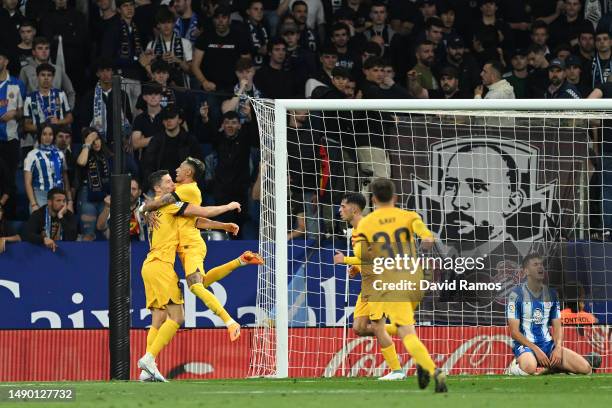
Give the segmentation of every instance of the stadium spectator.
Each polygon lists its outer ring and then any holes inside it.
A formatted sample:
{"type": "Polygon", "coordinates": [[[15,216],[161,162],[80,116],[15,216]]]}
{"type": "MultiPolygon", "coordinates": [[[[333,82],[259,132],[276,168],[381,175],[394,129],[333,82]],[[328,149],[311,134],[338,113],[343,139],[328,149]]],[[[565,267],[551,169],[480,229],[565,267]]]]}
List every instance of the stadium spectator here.
{"type": "Polygon", "coordinates": [[[513,88],[516,99],[522,99],[527,97],[528,77],[529,74],[528,67],[527,51],[523,49],[516,49],[511,53],[510,58],[512,70],[504,74],[503,77],[513,88]]]}
{"type": "Polygon", "coordinates": [[[473,54],[478,63],[479,66],[483,66],[487,61],[494,60],[498,61],[505,65],[505,61],[503,59],[503,51],[500,46],[498,32],[494,26],[480,26],[478,30],[475,33],[472,40],[472,46],[473,54]]]}
{"type": "Polygon", "coordinates": [[[0,157],[0,208],[4,208],[6,206],[9,199],[13,193],[10,189],[12,181],[10,178],[12,176],[9,172],[8,167],[2,157],[0,157]]]}
{"type": "Polygon", "coordinates": [[[156,82],[151,84],[144,84],[143,89],[142,98],[147,106],[144,111],[135,117],[132,128],[131,140],[134,157],[138,163],[141,163],[146,149],[154,135],[160,133],[164,130],[161,115],[161,99],[162,87],[156,82]]]}
{"type": "Polygon", "coordinates": [[[273,99],[292,98],[298,94],[297,88],[294,81],[293,73],[283,69],[287,54],[285,42],[281,39],[273,39],[268,42],[268,49],[269,61],[267,65],[257,70],[254,78],[254,82],[258,89],[260,89],[264,97],[273,99]]]}
{"type": "Polygon", "coordinates": [[[432,71],[432,67],[435,58],[434,51],[435,47],[434,43],[428,40],[425,40],[418,44],[415,50],[416,64],[412,69],[417,72],[417,77],[421,87],[430,90],[438,89],[439,87],[438,83],[432,71]]]}
{"type": "Polygon", "coordinates": [[[95,11],[90,21],[90,33],[91,43],[94,44],[94,51],[91,55],[100,56],[102,49],[102,43],[106,32],[110,27],[114,27],[119,22],[120,18],[115,8],[113,0],[96,0],[96,4],[98,12],[95,11]]]}
{"type": "Polygon", "coordinates": [[[550,84],[544,95],[545,99],[580,99],[580,95],[575,86],[566,81],[566,77],[565,64],[563,60],[556,58],[551,61],[548,70],[550,84]]]}
{"type": "Polygon", "coordinates": [[[550,24],[551,45],[555,46],[563,43],[567,43],[573,46],[577,45],[579,33],[585,21],[581,15],[582,5],[580,0],[564,0],[564,6],[562,10],[562,14],[550,24]]]}
{"type": "Polygon", "coordinates": [[[594,42],[594,32],[592,24],[588,23],[583,24],[581,29],[579,32],[577,45],[574,47],[573,54],[581,58],[582,62],[582,72],[585,76],[583,79],[589,84],[591,84],[591,74],[592,62],[594,55],[594,51],[595,47],[594,42]]]}
{"type": "Polygon", "coordinates": [[[72,151],[72,131],[70,126],[65,125],[63,126],[57,126],[56,130],[55,145],[64,156],[66,164],[66,168],[68,179],[70,182],[70,189],[67,189],[70,197],[76,197],[76,193],[74,184],[76,165],[76,158],[72,151]]]}
{"type": "Polygon", "coordinates": [[[453,36],[458,36],[455,23],[456,21],[456,11],[455,6],[447,2],[441,2],[441,4],[438,8],[438,14],[441,21],[443,25],[442,27],[443,35],[445,42],[453,36]]]}
{"type": "Polygon", "coordinates": [[[591,72],[592,80],[592,87],[594,88],[601,84],[606,83],[612,72],[612,52],[610,38],[611,34],[607,31],[598,30],[595,35],[595,45],[596,51],[593,59],[591,72]]]}
{"type": "Polygon", "coordinates": [[[7,243],[12,242],[21,242],[21,236],[15,232],[8,223],[5,217],[4,209],[1,203],[0,206],[0,254],[5,253],[7,243]]]}
{"type": "Polygon", "coordinates": [[[2,8],[0,8],[0,14],[4,14],[7,18],[8,25],[3,25],[3,33],[11,43],[16,44],[18,41],[18,30],[20,26],[22,21],[24,20],[24,16],[20,10],[20,0],[2,0],[2,8]]]}
{"type": "MultiPolygon", "coordinates": [[[[142,213],[138,209],[143,202],[142,191],[138,179],[133,176],[131,180],[130,197],[130,230],[129,228],[130,239],[134,241],[147,241],[147,229],[146,220],[142,213]]],[[[110,216],[111,195],[109,195],[104,198],[104,207],[97,219],[96,228],[107,240],[110,236],[109,222],[110,216]]]]}
{"type": "MultiPolygon", "coordinates": [[[[334,18],[336,22],[341,22],[348,25],[351,30],[351,35],[362,32],[367,28],[366,24],[368,24],[369,10],[368,5],[362,0],[346,0],[334,14],[334,18]]],[[[394,14],[392,18],[396,15],[394,14]]]]}
{"type": "Polygon", "coordinates": [[[541,20],[537,20],[532,24],[531,31],[531,43],[540,46],[544,48],[545,55],[552,53],[548,45],[549,35],[548,26],[545,22],[541,20]]]}
{"type": "MultiPolygon", "coordinates": [[[[40,30],[41,35],[48,39],[58,43],[55,48],[59,47],[58,37],[61,36],[65,63],[65,71],[68,77],[70,78],[76,92],[80,92],[84,91],[86,85],[85,80],[85,71],[82,64],[87,55],[87,46],[88,42],[87,23],[84,15],[69,4],[68,0],[53,0],[54,8],[41,19],[40,30]]],[[[74,103],[70,106],[74,107],[74,103]]]]}
{"type": "Polygon", "coordinates": [[[244,23],[246,32],[247,32],[250,45],[250,52],[253,57],[253,60],[256,67],[259,67],[263,65],[267,52],[267,43],[270,37],[268,30],[265,25],[263,3],[261,0],[251,0],[247,9],[246,10],[246,20],[244,23]]]}
{"type": "Polygon", "coordinates": [[[37,31],[34,23],[30,20],[24,20],[21,24],[19,28],[19,33],[21,41],[17,45],[17,53],[19,64],[19,71],[25,66],[29,64],[29,60],[32,56],[33,40],[36,35],[37,31]]]}
{"type": "Polygon", "coordinates": [[[39,87],[38,78],[37,67],[42,64],[48,64],[53,66],[54,70],[54,75],[52,85],[53,88],[63,91],[66,95],[70,108],[75,107],[76,94],[70,79],[63,69],[58,69],[58,67],[50,63],[50,42],[44,37],[37,37],[33,39],[32,52],[32,58],[29,60],[29,64],[25,66],[21,69],[19,77],[25,85],[27,92],[33,92],[39,87]]]}
{"type": "Polygon", "coordinates": [[[286,45],[287,55],[284,64],[284,69],[293,73],[294,81],[297,93],[303,96],[305,84],[308,78],[315,74],[316,70],[315,55],[310,50],[299,47],[299,32],[296,24],[287,22],[280,26],[280,33],[286,45]]]}
{"type": "Polygon", "coordinates": [[[350,32],[348,26],[342,23],[332,25],[330,35],[331,45],[337,53],[337,59],[338,57],[337,65],[352,70],[355,68],[356,62],[358,55],[353,45],[350,41],[350,32]]]}
{"type": "MultiPolygon", "coordinates": [[[[30,206],[30,212],[34,212],[45,205],[49,191],[55,188],[65,189],[70,192],[70,183],[68,179],[67,166],[66,160],[64,155],[55,145],[56,132],[53,126],[49,124],[43,124],[38,131],[38,143],[36,147],[28,153],[24,161],[24,184],[25,190],[30,206]]],[[[64,193],[66,196],[68,208],[72,211],[74,211],[72,195],[64,193]]]]}
{"type": "Polygon", "coordinates": [[[528,62],[532,69],[529,73],[527,79],[527,98],[543,98],[545,92],[548,86],[548,69],[549,63],[546,57],[545,47],[537,44],[532,44],[528,50],[528,62]]]}
{"type": "Polygon", "coordinates": [[[248,41],[237,31],[230,27],[230,9],[220,4],[215,10],[213,16],[214,30],[204,31],[196,40],[192,64],[192,72],[204,91],[208,93],[206,97],[210,110],[211,119],[214,124],[218,123],[220,117],[221,101],[219,97],[210,93],[216,92],[231,93],[236,80],[234,72],[230,67],[235,67],[236,61],[241,57],[250,57],[248,41]]]}
{"type": "Polygon", "coordinates": [[[387,54],[394,36],[395,32],[388,23],[388,17],[387,8],[384,3],[377,2],[373,2],[370,8],[370,15],[371,27],[365,30],[362,34],[368,42],[377,39],[382,40],[383,48],[383,55],[387,54]]]}
{"type": "Polygon", "coordinates": [[[453,66],[447,66],[440,71],[440,89],[434,90],[428,90],[420,86],[418,79],[415,74],[417,73],[413,71],[408,73],[409,82],[411,95],[417,98],[430,99],[464,99],[472,97],[462,90],[461,91],[458,72],[453,66]]]}
{"type": "Polygon", "coordinates": [[[509,25],[497,14],[498,10],[498,5],[497,7],[498,0],[479,0],[481,16],[475,26],[475,31],[479,31],[480,27],[489,26],[494,27],[497,33],[498,43],[505,49],[511,49],[514,45],[513,34],[509,25]]]}
{"type": "Polygon", "coordinates": [[[582,68],[583,64],[580,58],[581,57],[571,56],[565,61],[566,65],[566,78],[569,83],[575,86],[578,90],[581,97],[586,97],[590,94],[592,90],[590,81],[584,78],[582,68]]]}
{"type": "Polygon", "coordinates": [[[135,12],[133,20],[141,35],[141,40],[143,45],[154,39],[155,34],[154,31],[156,23],[156,11],[166,8],[157,3],[153,4],[151,0],[138,0],[136,4],[135,12]]]}
{"type": "MultiPolygon", "coordinates": [[[[218,217],[220,221],[236,223],[241,229],[248,216],[248,194],[251,184],[251,180],[249,160],[251,147],[257,144],[256,129],[252,122],[251,107],[247,103],[245,113],[248,119],[241,125],[239,115],[234,111],[229,111],[223,114],[222,129],[218,134],[214,142],[214,147],[217,152],[217,164],[214,175],[213,194],[216,205],[235,201],[241,204],[242,211],[238,213],[233,211],[218,217]]],[[[238,239],[242,238],[242,232],[238,233],[238,239]]]]}
{"type": "Polygon", "coordinates": [[[476,61],[469,51],[465,46],[463,39],[457,35],[453,35],[448,38],[445,57],[435,70],[439,77],[442,67],[451,66],[457,70],[459,77],[459,88],[463,90],[472,90],[479,84],[481,80],[479,76],[479,67],[476,61]]]}
{"type": "Polygon", "coordinates": [[[248,99],[251,98],[261,98],[262,95],[258,88],[254,85],[253,81],[255,74],[255,67],[251,59],[247,58],[241,58],[236,62],[235,72],[238,82],[234,87],[233,96],[222,103],[222,113],[225,113],[229,111],[234,111],[238,113],[240,119],[240,123],[244,124],[248,118],[246,114],[248,110],[246,106],[250,103],[248,99]]]}
{"type": "Polygon", "coordinates": [[[284,15],[290,8],[294,18],[296,14],[301,15],[298,17],[300,23],[304,23],[302,15],[306,14],[305,22],[308,27],[316,32],[319,38],[325,38],[325,31],[326,23],[323,4],[322,4],[321,0],[281,0],[276,13],[280,16],[284,15]],[[299,7],[294,8],[295,3],[299,3],[299,7]]]}
{"type": "MultiPolygon", "coordinates": [[[[175,18],[173,13],[165,7],[159,9],[155,18],[158,34],[155,39],[147,44],[146,51],[152,51],[155,56],[156,60],[162,60],[168,64],[170,69],[169,83],[179,87],[189,87],[189,75],[193,57],[191,42],[179,36],[174,32],[175,24],[175,18]]],[[[151,78],[152,76],[151,65],[144,66],[151,78]]]]}
{"type": "MultiPolygon", "coordinates": [[[[93,89],[84,95],[80,109],[80,127],[91,127],[95,128],[100,136],[104,139],[111,150],[115,142],[115,137],[112,122],[113,102],[112,79],[114,62],[109,58],[100,57],[95,64],[95,70],[98,81],[93,89]]],[[[121,92],[123,125],[122,126],[122,132],[124,133],[128,130],[132,119],[132,115],[126,91],[122,90],[121,92]]]]}
{"type": "Polygon", "coordinates": [[[419,12],[414,14],[413,21],[413,26],[412,33],[419,33],[423,30],[425,22],[430,18],[434,17],[438,15],[437,8],[437,4],[436,0],[418,0],[417,4],[419,12]]]}
{"type": "Polygon", "coordinates": [[[68,205],[66,194],[61,188],[54,188],[48,191],[46,204],[34,211],[30,216],[25,226],[24,231],[23,239],[28,242],[39,245],[43,245],[55,252],[58,247],[57,241],[75,241],[77,238],[77,223],[76,218],[68,205]]]}
{"type": "Polygon", "coordinates": [[[98,133],[94,128],[89,127],[82,130],[82,138],[84,142],[76,161],[78,168],[77,174],[78,188],[78,211],[81,229],[82,239],[85,241],[93,241],[96,237],[96,221],[104,206],[104,198],[110,194],[111,153],[98,133]]]}
{"type": "Polygon", "coordinates": [[[70,125],[73,121],[73,115],[66,94],[62,91],[52,87],[54,77],[56,72],[54,67],[51,64],[43,63],[36,67],[37,79],[37,89],[26,97],[24,104],[24,130],[32,134],[39,132],[42,125],[46,123],[57,125],[70,125]]]}
{"type": "Polygon", "coordinates": [[[565,43],[563,43],[559,45],[554,49],[553,56],[554,58],[558,58],[564,61],[572,54],[572,49],[569,44],[565,43]]]}
{"type": "MultiPolygon", "coordinates": [[[[317,75],[312,78],[318,82],[317,86],[321,85],[319,84],[331,85],[332,81],[332,71],[336,66],[338,62],[338,55],[336,50],[332,47],[325,47],[321,50],[319,58],[320,66],[317,75]]],[[[309,89],[316,87],[314,86],[310,86],[307,80],[306,92],[306,96],[309,97],[309,89]]]]}
{"type": "Polygon", "coordinates": [[[417,39],[416,42],[419,43],[425,40],[433,42],[434,48],[434,63],[438,63],[444,60],[446,56],[446,48],[442,38],[444,34],[443,29],[444,25],[440,19],[436,17],[433,17],[428,19],[425,23],[424,30],[417,39]]]}
{"type": "Polygon", "coordinates": [[[514,99],[515,97],[514,91],[512,87],[502,76],[503,69],[500,63],[496,61],[490,61],[484,65],[482,72],[481,71],[482,84],[475,89],[474,94],[474,98],[479,99],[483,97],[484,87],[487,87],[487,92],[483,99],[514,99]]]}
{"type": "Polygon", "coordinates": [[[174,6],[174,11],[177,15],[175,23],[175,31],[180,37],[189,41],[193,45],[202,32],[203,19],[200,14],[194,11],[192,7],[192,0],[176,0],[173,2],[174,6]]]}
{"type": "Polygon", "coordinates": [[[7,215],[12,217],[15,213],[17,189],[15,181],[16,174],[20,159],[20,144],[18,126],[18,122],[22,115],[22,111],[25,95],[24,84],[18,79],[10,75],[8,68],[10,62],[8,52],[0,49],[0,81],[3,85],[0,89],[0,162],[4,162],[7,177],[2,190],[2,194],[8,194],[8,197],[0,198],[0,202],[5,208],[7,215]]]}
{"type": "Polygon", "coordinates": [[[288,239],[293,239],[305,235],[309,239],[314,239],[318,236],[320,229],[318,213],[319,213],[318,200],[319,179],[321,172],[320,142],[318,138],[320,134],[312,131],[307,124],[308,118],[307,111],[296,111],[288,112],[287,148],[288,166],[290,185],[290,213],[292,217],[288,239]]]}
{"type": "Polygon", "coordinates": [[[151,173],[158,170],[166,170],[174,174],[177,167],[188,157],[193,157],[203,160],[202,152],[196,138],[182,128],[182,119],[179,114],[179,111],[174,107],[166,107],[161,112],[164,131],[154,136],[150,141],[144,156],[142,166],[143,170],[142,179],[146,180],[151,173]]]}
{"type": "Polygon", "coordinates": [[[141,92],[140,82],[145,78],[145,67],[150,64],[155,55],[150,51],[145,52],[144,48],[146,40],[142,38],[141,34],[134,20],[135,9],[134,4],[134,0],[116,0],[116,5],[120,18],[114,21],[112,25],[105,31],[102,46],[101,55],[107,58],[111,58],[113,62],[113,67],[118,74],[122,76],[122,89],[127,93],[130,105],[130,110],[134,110],[138,96],[141,92]]]}
{"type": "Polygon", "coordinates": [[[291,7],[291,15],[298,27],[300,46],[305,49],[309,50],[313,52],[317,52],[320,43],[319,38],[323,38],[324,31],[323,28],[312,28],[307,24],[308,10],[308,5],[302,1],[294,1],[291,7]]]}

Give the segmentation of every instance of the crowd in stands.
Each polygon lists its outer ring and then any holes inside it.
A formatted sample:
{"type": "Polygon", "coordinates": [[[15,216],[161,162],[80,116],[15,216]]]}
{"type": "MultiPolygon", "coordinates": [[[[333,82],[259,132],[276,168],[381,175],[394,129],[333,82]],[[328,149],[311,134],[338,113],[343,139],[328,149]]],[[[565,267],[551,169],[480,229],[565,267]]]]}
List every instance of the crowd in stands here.
{"type": "MultiPolygon", "coordinates": [[[[53,248],[55,241],[107,239],[111,173],[115,143],[123,149],[132,181],[132,209],[136,209],[148,189],[147,176],[158,169],[175,170],[188,155],[206,162],[206,175],[201,182],[205,205],[239,201],[243,210],[226,216],[241,226],[240,238],[257,238],[259,154],[258,124],[248,97],[279,98],[565,98],[610,97],[612,12],[604,0],[69,0],[2,0],[0,48],[0,237],[0,253],[7,242],[20,239],[7,221],[23,220],[21,238],[53,248]],[[121,134],[114,134],[112,75],[122,75],[121,134]]],[[[322,118],[325,135],[301,131],[311,125],[294,113],[290,119],[289,150],[298,148],[302,160],[289,162],[293,182],[292,200],[299,208],[292,211],[303,215],[291,236],[296,236],[318,211],[331,211],[341,198],[319,192],[320,180],[302,174],[316,174],[322,154],[342,167],[328,169],[333,191],[355,191],[341,176],[359,171],[370,176],[389,176],[391,172],[383,136],[384,113],[367,112],[361,124],[348,117],[322,118]],[[316,148],[324,137],[324,153],[316,148]],[[318,209],[319,201],[332,204],[318,209]]],[[[133,239],[144,240],[145,223],[134,210],[130,226],[133,239]]],[[[604,173],[604,185],[612,185],[612,171],[604,173]]],[[[603,169],[612,169],[611,160],[602,160],[603,169]]],[[[603,143],[604,154],[608,154],[611,144],[603,143]]],[[[309,231],[318,231],[319,225],[310,225],[309,231]]]]}

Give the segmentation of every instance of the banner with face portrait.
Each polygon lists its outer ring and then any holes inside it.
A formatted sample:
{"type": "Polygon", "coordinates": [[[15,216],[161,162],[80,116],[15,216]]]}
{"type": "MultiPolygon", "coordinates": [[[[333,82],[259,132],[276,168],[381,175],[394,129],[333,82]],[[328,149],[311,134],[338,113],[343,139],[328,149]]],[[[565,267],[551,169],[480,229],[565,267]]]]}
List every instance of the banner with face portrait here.
{"type": "Polygon", "coordinates": [[[431,291],[421,305],[421,318],[437,323],[505,324],[504,309],[508,292],[521,281],[521,259],[529,253],[536,252],[545,257],[549,282],[560,280],[561,242],[578,238],[579,223],[584,221],[584,200],[589,138],[586,128],[556,121],[550,126],[542,118],[537,126],[517,120],[512,127],[477,124],[461,124],[456,122],[421,120],[414,116],[404,122],[412,126],[396,126],[396,135],[388,136],[393,179],[397,180],[402,207],[416,210],[439,239],[431,256],[456,259],[479,258],[485,267],[458,267],[456,261],[452,269],[436,267],[429,271],[433,282],[456,284],[431,291]],[[495,283],[495,290],[475,288],[470,283],[495,283]]]}

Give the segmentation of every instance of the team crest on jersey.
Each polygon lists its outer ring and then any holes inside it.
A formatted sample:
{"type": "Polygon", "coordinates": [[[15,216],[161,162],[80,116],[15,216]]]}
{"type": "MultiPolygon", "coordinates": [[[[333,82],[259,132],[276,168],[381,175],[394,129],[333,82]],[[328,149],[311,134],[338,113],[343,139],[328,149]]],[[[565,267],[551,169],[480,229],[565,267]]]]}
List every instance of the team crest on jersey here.
{"type": "Polygon", "coordinates": [[[15,93],[13,92],[9,92],[8,95],[8,99],[14,99],[15,97],[15,93]]]}
{"type": "Polygon", "coordinates": [[[544,315],[541,309],[539,308],[535,308],[533,312],[533,322],[536,324],[542,324],[544,319],[544,315]]]}
{"type": "Polygon", "coordinates": [[[412,182],[416,209],[435,233],[446,242],[459,244],[457,250],[467,257],[472,253],[487,254],[493,249],[491,243],[513,242],[522,243],[516,246],[523,255],[530,251],[531,243],[545,241],[548,229],[559,222],[552,214],[558,214],[558,180],[554,179],[543,185],[538,185],[540,165],[538,160],[539,149],[525,142],[510,139],[477,137],[445,140],[430,145],[429,182],[412,175],[412,182]]]}

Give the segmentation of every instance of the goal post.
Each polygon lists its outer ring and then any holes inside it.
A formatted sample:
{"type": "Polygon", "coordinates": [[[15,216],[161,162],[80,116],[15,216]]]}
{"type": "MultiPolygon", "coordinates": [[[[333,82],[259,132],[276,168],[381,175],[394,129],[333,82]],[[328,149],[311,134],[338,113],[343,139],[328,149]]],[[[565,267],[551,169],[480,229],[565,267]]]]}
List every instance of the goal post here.
{"type": "MultiPolygon", "coordinates": [[[[485,170],[496,177],[506,171],[503,164],[512,161],[514,182],[520,192],[508,190],[500,199],[512,202],[514,214],[503,219],[506,238],[492,238],[496,245],[511,241],[517,249],[512,252],[502,248],[494,266],[499,271],[493,279],[517,283],[517,262],[526,252],[535,251],[559,260],[564,286],[568,276],[566,260],[571,253],[590,265],[586,294],[607,322],[612,322],[609,307],[612,279],[600,265],[608,255],[605,245],[564,246],[568,239],[593,244],[588,231],[592,218],[603,217],[590,209],[588,181],[591,175],[602,170],[588,167],[593,155],[591,134],[601,134],[612,120],[612,101],[603,99],[501,100],[313,100],[278,100],[252,99],[260,130],[262,193],[260,219],[260,250],[266,262],[259,272],[257,294],[257,315],[252,343],[251,375],[283,378],[294,376],[343,375],[346,359],[352,359],[346,375],[378,374],[385,367],[377,361],[363,362],[356,353],[378,353],[371,339],[348,338],[336,328],[347,323],[356,299],[355,287],[333,265],[330,255],[338,249],[346,253],[346,244],[339,244],[336,215],[339,195],[352,190],[365,192],[372,175],[381,169],[374,153],[356,156],[355,165],[343,153],[345,146],[337,144],[343,121],[365,121],[365,133],[354,129],[350,137],[372,137],[367,133],[382,129],[381,137],[394,139],[392,147],[385,146],[388,159],[388,173],[400,188],[401,207],[413,206],[437,235],[441,254],[461,255],[466,246],[482,246],[477,235],[485,229],[477,226],[472,234],[453,238],[444,222],[443,199],[432,200],[427,194],[438,194],[443,182],[439,180],[421,180],[445,160],[447,169],[457,152],[469,152],[470,164],[452,164],[466,171],[485,170]],[[319,166],[341,165],[340,176],[328,168],[320,174],[304,170],[300,178],[319,177],[333,197],[324,199],[321,190],[290,198],[296,186],[295,174],[289,168],[289,160],[309,162],[302,148],[323,154],[319,166]],[[321,142],[299,143],[299,158],[288,154],[288,119],[297,109],[306,111],[306,124],[321,142]],[[292,205],[296,200],[301,209],[303,241],[287,241],[294,220],[292,205]],[[377,112],[379,119],[357,118],[353,112],[377,112]],[[335,192],[334,176],[352,179],[335,192]],[[494,163],[486,151],[499,153],[503,161],[494,163]],[[329,127],[329,116],[337,115],[338,129],[329,127]],[[357,175],[345,174],[348,165],[357,166],[357,175]],[[417,138],[423,146],[405,148],[417,138]],[[317,208],[314,214],[308,214],[312,201],[317,208]],[[596,249],[597,264],[590,263],[596,249]],[[514,268],[511,278],[504,268],[514,268]],[[350,304],[340,304],[350,295],[350,304]],[[541,227],[547,231],[531,231],[541,227]],[[364,164],[364,157],[373,162],[364,164]]],[[[507,366],[509,339],[500,323],[503,319],[503,300],[497,299],[481,308],[479,301],[461,303],[435,298],[426,302],[419,311],[417,320],[439,361],[455,372],[487,373],[498,372],[507,366]],[[485,338],[490,343],[470,352],[487,363],[479,367],[467,367],[456,353],[485,338]],[[454,351],[449,344],[456,335],[464,338],[454,351]]],[[[595,352],[590,338],[571,338],[585,349],[595,352]]],[[[486,207],[486,215],[503,212],[502,208],[486,207]]],[[[457,220],[454,233],[465,229],[464,222],[457,220]]],[[[610,357],[606,348],[597,350],[605,359],[610,357]]]]}

